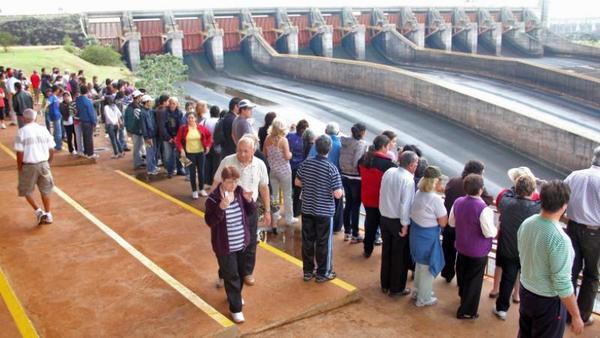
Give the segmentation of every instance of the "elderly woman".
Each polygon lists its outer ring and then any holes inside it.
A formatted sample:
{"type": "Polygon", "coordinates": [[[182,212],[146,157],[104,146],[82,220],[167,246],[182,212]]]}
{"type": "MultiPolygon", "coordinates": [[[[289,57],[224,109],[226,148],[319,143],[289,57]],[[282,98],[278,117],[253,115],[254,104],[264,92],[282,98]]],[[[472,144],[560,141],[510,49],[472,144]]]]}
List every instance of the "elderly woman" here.
{"type": "Polygon", "coordinates": [[[483,176],[475,174],[469,174],[464,179],[463,186],[467,195],[456,199],[449,214],[449,225],[455,228],[456,239],[455,244],[458,253],[456,269],[457,280],[459,288],[460,304],[456,315],[458,319],[478,319],[478,309],[485,267],[487,263],[487,256],[492,247],[492,239],[497,235],[497,230],[494,224],[494,213],[486,204],[481,197],[484,186],[483,176]]]}
{"type": "Polygon", "coordinates": [[[272,188],[272,196],[277,202],[280,189],[281,188],[283,195],[285,219],[287,225],[292,225],[299,220],[293,216],[292,187],[292,176],[291,167],[289,162],[292,156],[289,146],[288,139],[286,138],[287,130],[285,123],[281,120],[276,118],[272,122],[268,131],[268,135],[264,141],[264,146],[263,150],[268,162],[270,169],[270,181],[272,188]]]}
{"type": "Polygon", "coordinates": [[[241,294],[243,285],[245,258],[245,251],[250,241],[249,217],[256,212],[256,205],[252,197],[252,192],[245,192],[239,184],[240,172],[234,166],[225,166],[221,172],[221,182],[208,198],[205,207],[205,221],[211,229],[211,243],[218,262],[220,275],[224,281],[224,285],[233,321],[240,324],[245,320],[242,311],[244,303],[241,294]]]}
{"type": "Polygon", "coordinates": [[[201,124],[196,122],[196,115],[193,113],[188,113],[186,117],[187,123],[181,126],[175,138],[175,142],[182,158],[182,163],[189,162],[185,159],[189,160],[190,181],[191,185],[193,199],[198,199],[198,194],[204,197],[209,196],[204,189],[204,168],[205,154],[210,148],[212,144],[212,136],[208,130],[201,124]]]}
{"type": "Polygon", "coordinates": [[[416,263],[414,284],[416,290],[413,294],[417,307],[429,306],[437,303],[437,298],[432,296],[432,285],[435,278],[441,271],[445,263],[441,246],[440,237],[441,228],[445,227],[448,221],[447,212],[440,194],[444,192],[441,170],[434,166],[430,166],[425,169],[424,174],[418,184],[418,190],[413,201],[410,214],[411,221],[409,242],[411,254],[416,263]]]}

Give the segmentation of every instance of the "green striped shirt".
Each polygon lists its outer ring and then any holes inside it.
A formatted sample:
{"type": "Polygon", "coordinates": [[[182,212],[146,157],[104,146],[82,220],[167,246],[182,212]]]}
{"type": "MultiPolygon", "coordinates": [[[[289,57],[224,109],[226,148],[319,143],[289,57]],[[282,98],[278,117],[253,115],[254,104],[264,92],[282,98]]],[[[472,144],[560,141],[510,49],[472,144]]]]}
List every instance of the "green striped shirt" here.
{"type": "Polygon", "coordinates": [[[571,280],[571,273],[574,256],[574,251],[570,239],[561,227],[560,223],[545,219],[538,214],[530,217],[523,222],[518,231],[518,248],[520,257],[521,271],[520,281],[526,289],[538,295],[546,297],[553,297],[557,296],[564,298],[572,295],[574,291],[571,280]]]}

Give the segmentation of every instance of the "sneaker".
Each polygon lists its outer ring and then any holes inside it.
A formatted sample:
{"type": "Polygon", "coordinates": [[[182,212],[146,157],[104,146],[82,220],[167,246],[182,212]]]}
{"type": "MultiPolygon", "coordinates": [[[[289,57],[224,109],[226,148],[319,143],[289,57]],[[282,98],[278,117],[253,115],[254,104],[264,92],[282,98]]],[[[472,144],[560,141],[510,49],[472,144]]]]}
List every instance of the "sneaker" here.
{"type": "Polygon", "coordinates": [[[239,313],[231,313],[232,318],[235,323],[239,324],[244,322],[245,320],[244,316],[242,312],[237,312],[239,313]]]}
{"type": "Polygon", "coordinates": [[[331,272],[328,274],[324,275],[320,275],[316,276],[316,281],[317,283],[321,283],[325,282],[330,281],[336,278],[336,274],[335,272],[331,272]]]}
{"type": "Polygon", "coordinates": [[[376,246],[378,246],[382,245],[383,242],[381,238],[377,238],[374,242],[375,247],[376,246]]]}
{"type": "Polygon", "coordinates": [[[148,172],[148,175],[155,176],[159,174],[160,172],[157,168],[156,170],[148,172]]]}
{"type": "Polygon", "coordinates": [[[430,306],[434,305],[438,303],[438,299],[435,297],[431,297],[429,301],[423,302],[418,301],[418,299],[416,303],[415,303],[417,307],[423,307],[430,306]]]}
{"type": "Polygon", "coordinates": [[[192,194],[192,198],[195,200],[199,198],[198,193],[198,191],[193,191],[192,194]]]}
{"type": "Polygon", "coordinates": [[[355,244],[360,243],[364,240],[363,236],[359,236],[361,235],[357,236],[352,236],[351,239],[351,244],[355,244]]]}
{"type": "Polygon", "coordinates": [[[390,292],[389,295],[391,297],[402,297],[411,294],[411,289],[409,288],[405,288],[404,290],[397,292],[390,292]]]}
{"type": "Polygon", "coordinates": [[[42,224],[52,224],[53,222],[53,217],[51,213],[52,212],[47,212],[49,213],[44,213],[44,215],[42,217],[42,224]]]}
{"type": "Polygon", "coordinates": [[[204,197],[208,197],[208,193],[204,190],[200,190],[199,192],[200,196],[204,197]]]}
{"type": "Polygon", "coordinates": [[[73,150],[71,153],[72,156],[78,156],[78,154],[76,150],[73,150]]]}
{"type": "Polygon", "coordinates": [[[125,157],[125,153],[123,152],[119,154],[120,159],[121,158],[125,157]]]}
{"type": "Polygon", "coordinates": [[[344,241],[350,241],[353,237],[350,233],[346,233],[344,236],[344,241]]]}
{"type": "Polygon", "coordinates": [[[507,316],[507,312],[505,311],[499,311],[497,310],[495,304],[492,309],[493,313],[500,319],[502,320],[506,320],[507,316]]]}
{"type": "Polygon", "coordinates": [[[594,323],[594,319],[593,316],[590,316],[587,321],[584,322],[584,326],[590,326],[594,323]]]}
{"type": "Polygon", "coordinates": [[[249,286],[253,286],[255,283],[255,277],[254,279],[253,275],[248,275],[244,277],[244,283],[249,286]]]}
{"type": "Polygon", "coordinates": [[[306,272],[303,275],[303,279],[306,283],[307,282],[313,279],[314,277],[315,279],[315,273],[311,272],[310,273],[306,272]]]}
{"type": "Polygon", "coordinates": [[[42,219],[43,219],[45,214],[43,210],[39,208],[35,211],[35,212],[37,223],[38,225],[42,224],[42,219]]]}
{"type": "Polygon", "coordinates": [[[298,218],[296,218],[292,217],[291,219],[286,221],[286,225],[290,226],[295,224],[299,221],[298,218]]]}
{"type": "Polygon", "coordinates": [[[120,157],[119,155],[113,155],[112,154],[111,159],[116,159],[120,157]]]}
{"type": "Polygon", "coordinates": [[[223,288],[224,286],[224,279],[220,278],[219,278],[217,282],[215,284],[216,288],[223,288]]]}
{"type": "Polygon", "coordinates": [[[90,159],[98,159],[99,157],[99,155],[94,153],[93,155],[87,157],[90,159]]]}

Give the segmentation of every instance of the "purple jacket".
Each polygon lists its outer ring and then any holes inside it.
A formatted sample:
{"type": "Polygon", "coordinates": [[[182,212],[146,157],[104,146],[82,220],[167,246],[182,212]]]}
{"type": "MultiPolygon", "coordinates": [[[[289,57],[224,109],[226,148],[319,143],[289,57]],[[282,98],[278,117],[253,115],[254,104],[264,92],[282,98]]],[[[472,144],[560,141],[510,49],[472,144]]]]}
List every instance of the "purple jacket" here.
{"type": "Polygon", "coordinates": [[[465,256],[474,257],[486,257],[492,247],[492,238],[485,238],[481,229],[481,224],[479,219],[482,212],[487,206],[483,200],[469,196],[464,196],[459,198],[454,202],[453,209],[456,225],[456,237],[455,246],[458,252],[465,256]]]}
{"type": "MultiPolygon", "coordinates": [[[[205,204],[205,222],[211,229],[211,241],[213,249],[216,255],[220,256],[229,254],[229,241],[225,214],[225,210],[222,210],[219,205],[222,199],[220,191],[221,183],[208,197],[205,204]]],[[[249,216],[256,212],[256,205],[254,201],[248,202],[243,196],[243,190],[239,185],[234,192],[235,198],[240,206],[242,206],[242,221],[244,228],[244,248],[248,245],[250,240],[249,223],[249,216]]]]}

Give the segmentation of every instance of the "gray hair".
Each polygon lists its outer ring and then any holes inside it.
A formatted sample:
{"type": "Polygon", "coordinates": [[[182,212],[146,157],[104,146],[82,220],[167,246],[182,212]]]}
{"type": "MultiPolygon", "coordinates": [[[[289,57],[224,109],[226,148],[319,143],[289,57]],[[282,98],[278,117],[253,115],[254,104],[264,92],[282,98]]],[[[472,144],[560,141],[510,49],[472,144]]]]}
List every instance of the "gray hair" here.
{"type": "Polygon", "coordinates": [[[303,140],[307,140],[308,141],[313,142],[316,137],[316,135],[313,130],[309,129],[306,129],[303,134],[302,136],[303,140]]]}
{"type": "Polygon", "coordinates": [[[413,163],[418,161],[419,159],[418,155],[415,152],[411,151],[404,151],[400,156],[398,160],[398,162],[399,166],[403,168],[407,168],[413,163]]]}
{"type": "Polygon", "coordinates": [[[328,154],[331,149],[332,143],[331,138],[327,135],[321,135],[316,139],[315,144],[315,148],[318,154],[324,156],[328,154]]]}
{"type": "Polygon", "coordinates": [[[37,112],[35,110],[28,108],[23,112],[23,116],[26,120],[31,121],[35,121],[37,116],[37,112]]]}
{"type": "Polygon", "coordinates": [[[600,166],[600,146],[599,146],[594,149],[593,154],[592,165],[596,166],[600,166]]]}
{"type": "Polygon", "coordinates": [[[339,133],[340,127],[339,129],[339,124],[335,122],[329,122],[326,127],[325,132],[328,135],[336,135],[339,133]]]}
{"type": "Polygon", "coordinates": [[[251,133],[246,133],[238,140],[238,144],[242,142],[249,142],[249,144],[251,144],[255,150],[255,152],[258,148],[259,144],[259,140],[257,136],[251,133]]]}

